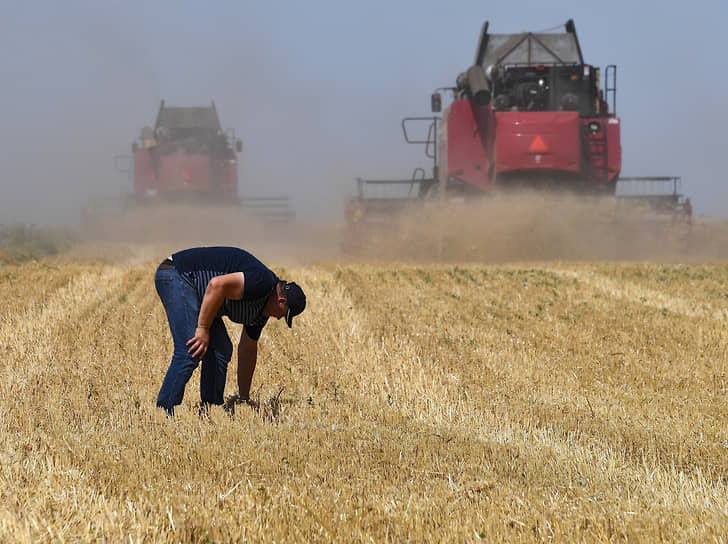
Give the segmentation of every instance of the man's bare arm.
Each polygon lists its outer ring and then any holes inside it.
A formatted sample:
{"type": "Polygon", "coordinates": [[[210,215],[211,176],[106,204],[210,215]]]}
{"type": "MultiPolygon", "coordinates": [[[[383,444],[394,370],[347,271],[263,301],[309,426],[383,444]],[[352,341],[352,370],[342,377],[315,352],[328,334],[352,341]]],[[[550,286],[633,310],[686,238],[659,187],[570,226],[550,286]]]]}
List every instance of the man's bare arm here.
{"type": "Polygon", "coordinates": [[[244,276],[241,272],[213,277],[207,286],[202,302],[194,337],[187,341],[188,351],[193,357],[203,357],[209,344],[209,328],[225,298],[237,300],[242,298],[244,290],[244,276]]]}
{"type": "Polygon", "coordinates": [[[250,391],[252,380],[256,365],[257,359],[257,341],[247,336],[244,327],[243,329],[238,347],[238,366],[237,370],[238,386],[238,392],[240,396],[245,399],[249,398],[250,391]]]}

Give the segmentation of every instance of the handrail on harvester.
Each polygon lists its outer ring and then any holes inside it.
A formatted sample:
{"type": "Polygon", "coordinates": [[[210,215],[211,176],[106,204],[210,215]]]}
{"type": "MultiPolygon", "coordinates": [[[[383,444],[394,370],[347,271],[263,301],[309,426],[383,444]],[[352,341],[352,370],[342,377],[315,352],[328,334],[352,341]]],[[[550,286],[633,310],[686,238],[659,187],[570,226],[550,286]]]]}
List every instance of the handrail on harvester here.
{"type": "Polygon", "coordinates": [[[268,222],[287,222],[292,221],[295,217],[295,212],[290,205],[290,200],[288,197],[272,196],[262,196],[260,197],[248,197],[240,199],[241,207],[250,213],[263,219],[268,222]]]}
{"type": "Polygon", "coordinates": [[[689,207],[689,200],[680,191],[682,178],[678,176],[635,176],[633,177],[620,177],[617,185],[616,196],[618,200],[642,203],[655,210],[667,213],[675,213],[679,210],[686,211],[689,207]]]}
{"type": "Polygon", "coordinates": [[[663,187],[672,185],[672,190],[671,195],[676,197],[681,196],[679,192],[682,180],[680,176],[633,176],[629,177],[619,177],[618,188],[618,196],[639,196],[662,195],[668,194],[663,187]],[[619,190],[624,188],[624,182],[631,184],[633,188],[625,193],[619,190]]]}

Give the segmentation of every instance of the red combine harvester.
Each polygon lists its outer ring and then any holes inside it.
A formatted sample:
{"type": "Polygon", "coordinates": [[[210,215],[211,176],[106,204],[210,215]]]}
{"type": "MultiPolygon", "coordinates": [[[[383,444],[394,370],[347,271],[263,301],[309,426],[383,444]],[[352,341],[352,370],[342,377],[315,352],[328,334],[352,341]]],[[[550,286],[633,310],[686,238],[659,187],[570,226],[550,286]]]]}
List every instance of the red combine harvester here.
{"type": "MultiPolygon", "coordinates": [[[[620,123],[614,112],[616,96],[616,66],[610,65],[606,68],[604,92],[600,88],[599,69],[584,62],[574,24],[570,19],[562,33],[489,34],[487,21],[483,26],[474,64],[458,78],[456,87],[451,89],[456,98],[446,111],[439,126],[440,190],[477,188],[486,192],[498,185],[525,184],[532,187],[560,185],[582,192],[614,193],[621,166],[620,123]],[[609,109],[607,98],[612,98],[612,113],[609,109]]],[[[433,111],[439,111],[440,94],[434,94],[433,111]]]]}
{"type": "MultiPolygon", "coordinates": [[[[616,65],[607,65],[604,74],[604,87],[600,86],[600,69],[585,63],[573,21],[569,19],[563,32],[490,34],[487,22],[483,25],[473,65],[457,78],[455,87],[440,88],[432,96],[432,112],[440,113],[442,105],[442,91],[453,93],[453,100],[441,116],[403,118],[402,125],[406,143],[425,144],[425,153],[433,162],[431,178],[422,168],[417,168],[410,179],[392,180],[358,180],[358,196],[347,204],[347,217],[350,223],[389,215],[412,199],[432,195],[482,195],[497,190],[519,187],[541,190],[565,190],[576,194],[615,195],[622,165],[619,119],[616,115],[616,65]],[[381,196],[382,186],[401,186],[385,196],[381,196]],[[411,137],[418,124],[423,137],[411,137]],[[375,187],[379,187],[379,197],[371,197],[375,187]]],[[[673,177],[664,177],[669,184],[673,177]]]]}
{"type": "Polygon", "coordinates": [[[167,206],[173,204],[200,206],[221,206],[237,208],[266,220],[287,221],[294,217],[287,197],[253,197],[239,198],[238,155],[242,150],[242,143],[231,128],[223,131],[214,102],[208,107],[169,107],[161,100],[154,127],[143,127],[139,138],[132,143],[132,155],[114,157],[116,169],[128,175],[133,189],[119,199],[97,202],[86,215],[95,219],[99,212],[105,216],[114,210],[121,211],[149,206],[167,206]]]}
{"type": "Polygon", "coordinates": [[[167,107],[162,100],[154,128],[143,128],[139,141],[132,144],[133,160],[133,198],[138,205],[170,201],[216,203],[238,203],[238,161],[236,153],[242,151],[242,142],[235,139],[233,131],[223,132],[214,103],[209,107],[167,107]]]}

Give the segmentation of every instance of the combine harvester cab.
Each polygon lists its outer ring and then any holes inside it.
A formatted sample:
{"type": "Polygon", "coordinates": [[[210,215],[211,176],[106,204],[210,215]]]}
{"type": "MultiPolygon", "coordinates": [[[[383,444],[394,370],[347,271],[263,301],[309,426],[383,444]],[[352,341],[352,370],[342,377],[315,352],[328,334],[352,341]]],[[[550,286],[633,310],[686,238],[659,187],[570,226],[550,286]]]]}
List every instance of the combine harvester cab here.
{"type": "MultiPolygon", "coordinates": [[[[450,89],[456,98],[444,112],[439,132],[440,167],[438,183],[445,190],[476,188],[486,192],[498,187],[524,186],[536,189],[565,189],[577,192],[614,194],[621,167],[620,121],[614,112],[616,100],[616,66],[611,65],[606,68],[604,91],[600,87],[600,70],[584,61],[573,21],[568,20],[564,32],[505,34],[489,34],[487,21],[483,26],[473,66],[458,77],[456,86],[450,89]],[[611,98],[611,112],[606,98],[611,98]]],[[[442,100],[437,92],[432,99],[435,112],[442,100]]]]}

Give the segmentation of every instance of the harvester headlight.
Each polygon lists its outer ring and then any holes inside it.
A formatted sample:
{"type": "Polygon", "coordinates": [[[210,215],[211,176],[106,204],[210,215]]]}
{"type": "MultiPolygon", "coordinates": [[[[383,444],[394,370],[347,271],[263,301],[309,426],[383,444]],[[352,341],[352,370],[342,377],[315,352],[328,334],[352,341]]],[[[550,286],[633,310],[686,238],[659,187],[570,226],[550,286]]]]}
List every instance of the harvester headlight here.
{"type": "Polygon", "coordinates": [[[597,134],[600,132],[601,128],[601,124],[597,122],[590,122],[588,126],[588,129],[591,134],[597,134]]]}

